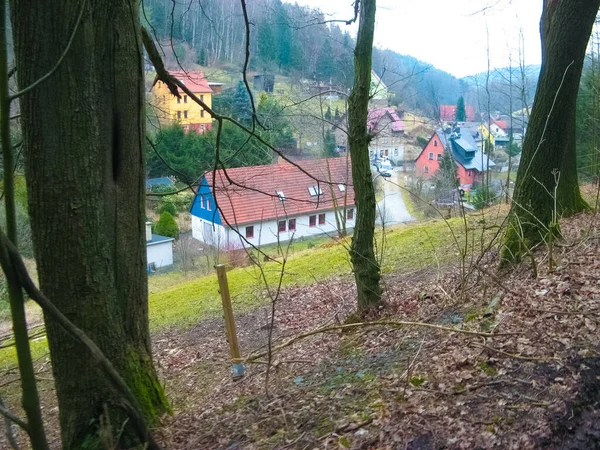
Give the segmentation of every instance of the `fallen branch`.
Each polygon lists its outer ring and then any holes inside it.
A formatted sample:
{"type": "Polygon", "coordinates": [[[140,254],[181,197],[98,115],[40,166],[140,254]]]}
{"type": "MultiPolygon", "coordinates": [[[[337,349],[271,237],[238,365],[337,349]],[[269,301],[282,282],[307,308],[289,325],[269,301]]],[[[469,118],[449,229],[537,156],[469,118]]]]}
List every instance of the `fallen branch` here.
{"type": "Polygon", "coordinates": [[[552,360],[561,361],[561,359],[557,357],[530,357],[514,354],[508,353],[498,349],[481,344],[476,344],[479,346],[487,350],[494,352],[516,359],[528,361],[535,361],[544,362],[552,360]]]}
{"type": "MultiPolygon", "coordinates": [[[[341,330],[366,327],[389,326],[397,327],[408,326],[415,326],[468,335],[488,338],[492,338],[500,336],[517,335],[522,333],[489,333],[458,329],[428,323],[404,321],[378,321],[376,322],[364,322],[323,327],[304,333],[298,335],[279,345],[272,348],[273,352],[286,348],[303,339],[318,334],[341,330]]],[[[268,352],[264,352],[257,355],[249,356],[245,362],[251,362],[258,360],[267,356],[268,352]]]]}

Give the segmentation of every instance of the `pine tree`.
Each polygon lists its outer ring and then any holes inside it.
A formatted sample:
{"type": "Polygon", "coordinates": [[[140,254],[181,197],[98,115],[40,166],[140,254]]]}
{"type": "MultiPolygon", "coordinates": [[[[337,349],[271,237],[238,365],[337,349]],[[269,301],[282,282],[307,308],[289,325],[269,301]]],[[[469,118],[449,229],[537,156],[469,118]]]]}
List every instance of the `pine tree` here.
{"type": "Polygon", "coordinates": [[[459,185],[457,166],[449,151],[444,150],[439,168],[435,173],[433,179],[435,186],[436,194],[450,191],[457,188],[459,185]]]}
{"type": "Polygon", "coordinates": [[[238,83],[234,97],[234,107],[233,116],[243,124],[248,125],[252,123],[252,106],[250,98],[244,82],[241,79],[238,83]]]}
{"type": "Polygon", "coordinates": [[[335,72],[335,64],[334,57],[331,45],[329,39],[325,39],[317,60],[316,71],[316,77],[318,81],[327,82],[332,78],[335,72]]]}
{"type": "Polygon", "coordinates": [[[327,130],[324,136],[324,153],[325,157],[338,157],[339,153],[337,152],[335,135],[329,130],[327,130]]]}
{"type": "Polygon", "coordinates": [[[467,120],[466,113],[465,104],[463,96],[462,96],[458,98],[456,112],[456,121],[463,122],[467,120]]]}
{"type": "Polygon", "coordinates": [[[325,120],[330,121],[331,121],[332,117],[331,110],[330,106],[328,106],[326,111],[324,115],[325,120]]]}

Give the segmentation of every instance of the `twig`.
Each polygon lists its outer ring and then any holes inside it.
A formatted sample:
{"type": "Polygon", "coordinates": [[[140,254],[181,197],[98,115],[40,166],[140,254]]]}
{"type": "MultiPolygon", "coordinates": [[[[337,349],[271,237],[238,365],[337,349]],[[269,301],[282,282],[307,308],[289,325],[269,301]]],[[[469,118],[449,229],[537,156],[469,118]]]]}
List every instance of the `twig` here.
{"type": "MultiPolygon", "coordinates": [[[[20,427],[29,434],[28,426],[25,422],[7,409],[5,407],[1,398],[0,399],[0,414],[4,416],[8,420],[14,423],[20,427]]],[[[11,428],[7,423],[7,431],[12,429],[11,428]]]]}
{"type": "MultiPolygon", "coordinates": [[[[317,334],[347,329],[366,327],[385,326],[394,326],[398,327],[405,326],[417,326],[422,327],[455,333],[491,338],[500,336],[517,335],[522,333],[489,333],[458,329],[428,323],[404,321],[377,321],[375,322],[365,322],[337,325],[319,328],[305,333],[300,334],[279,345],[272,348],[272,352],[278,351],[290,346],[299,341],[306,338],[317,334]]],[[[263,358],[268,355],[267,351],[257,355],[248,357],[245,361],[249,362],[263,358]]]]}
{"type": "Polygon", "coordinates": [[[529,357],[516,354],[507,353],[498,349],[481,344],[475,344],[487,350],[491,351],[516,359],[528,361],[538,361],[542,362],[552,360],[561,361],[561,359],[557,357],[529,357]]]}

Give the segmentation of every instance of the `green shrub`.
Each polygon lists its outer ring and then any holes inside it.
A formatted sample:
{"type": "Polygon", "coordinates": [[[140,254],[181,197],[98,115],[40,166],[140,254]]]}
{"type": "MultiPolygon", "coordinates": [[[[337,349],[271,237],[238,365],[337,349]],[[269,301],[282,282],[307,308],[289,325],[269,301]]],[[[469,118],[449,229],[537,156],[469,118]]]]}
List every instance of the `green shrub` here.
{"type": "Polygon", "coordinates": [[[165,210],[160,216],[159,220],[154,226],[154,232],[159,235],[170,237],[177,238],[179,234],[179,229],[177,224],[172,214],[165,210]]]}
{"type": "Polygon", "coordinates": [[[471,195],[471,202],[477,210],[490,206],[496,201],[498,196],[485,185],[484,185],[474,191],[471,195]]]}
{"type": "Polygon", "coordinates": [[[167,200],[163,198],[160,203],[158,209],[158,211],[161,215],[163,212],[167,212],[174,216],[177,214],[177,209],[174,203],[169,200],[167,200]]]}

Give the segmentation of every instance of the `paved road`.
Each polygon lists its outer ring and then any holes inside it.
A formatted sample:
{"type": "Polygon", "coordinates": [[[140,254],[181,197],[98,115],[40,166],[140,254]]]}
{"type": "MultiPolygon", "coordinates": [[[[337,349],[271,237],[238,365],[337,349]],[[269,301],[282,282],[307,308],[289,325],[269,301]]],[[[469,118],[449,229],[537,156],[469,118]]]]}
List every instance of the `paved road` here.
{"type": "MultiPolygon", "coordinates": [[[[384,197],[378,204],[377,218],[376,220],[377,224],[381,224],[381,217],[383,216],[386,225],[408,222],[416,219],[412,216],[411,216],[406,207],[399,187],[385,180],[384,179],[383,185],[384,193],[384,197]]],[[[397,184],[398,177],[397,173],[394,173],[390,180],[397,184]]]]}

